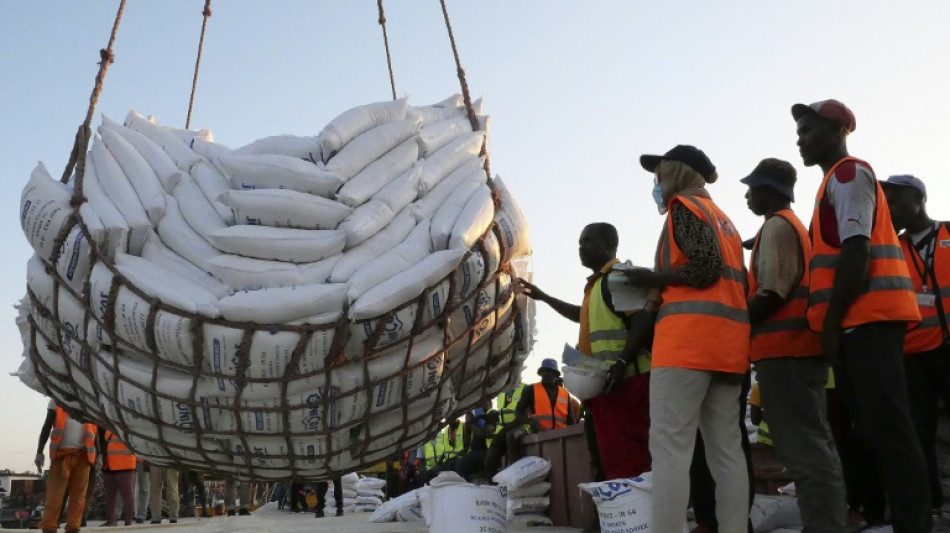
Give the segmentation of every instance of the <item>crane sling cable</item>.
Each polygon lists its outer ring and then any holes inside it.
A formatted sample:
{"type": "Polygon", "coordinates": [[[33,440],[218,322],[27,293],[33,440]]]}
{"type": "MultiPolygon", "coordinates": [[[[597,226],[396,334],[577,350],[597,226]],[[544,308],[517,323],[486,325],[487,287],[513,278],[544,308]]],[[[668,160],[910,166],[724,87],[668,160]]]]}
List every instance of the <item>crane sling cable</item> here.
{"type": "MultiPolygon", "coordinates": [[[[469,89],[464,70],[461,65],[460,58],[456,44],[452,27],[446,5],[445,0],[440,0],[440,2],[456,65],[458,77],[461,87],[464,104],[466,108],[469,120],[473,131],[478,131],[480,128],[472,103],[469,89]]],[[[489,158],[487,151],[487,138],[483,143],[479,154],[485,157],[484,168],[491,181],[489,158]]]]}
{"type": "Polygon", "coordinates": [[[124,9],[127,0],[120,0],[119,5],[107,47],[99,51],[100,59],[99,68],[84,122],[78,128],[70,157],[61,179],[61,183],[67,183],[74,169],[76,170],[76,181],[71,202],[74,207],[81,205],[84,201],[82,194],[82,178],[84,174],[86,158],[86,152],[91,134],[90,125],[109,65],[114,62],[114,56],[113,47],[124,9]]]}
{"type": "Polygon", "coordinates": [[[208,20],[212,14],[210,7],[211,0],[205,0],[204,8],[202,12],[203,18],[194,72],[191,92],[190,96],[186,121],[185,125],[185,129],[189,129],[190,125],[199,72],[205,34],[208,20]]]}
{"type": "Polygon", "coordinates": [[[377,0],[379,15],[378,23],[379,23],[382,29],[387,62],[392,92],[393,101],[397,99],[396,87],[395,86],[393,69],[387,32],[386,25],[386,19],[383,4],[383,0],[377,0]]]}

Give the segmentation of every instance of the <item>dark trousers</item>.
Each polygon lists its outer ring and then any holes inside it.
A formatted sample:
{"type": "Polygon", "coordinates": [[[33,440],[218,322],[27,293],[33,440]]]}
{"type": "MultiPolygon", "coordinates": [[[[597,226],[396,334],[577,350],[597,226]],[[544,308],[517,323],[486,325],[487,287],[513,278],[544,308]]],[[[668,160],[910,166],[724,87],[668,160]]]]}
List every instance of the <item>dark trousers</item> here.
{"type": "Polygon", "coordinates": [[[856,427],[865,444],[873,452],[889,503],[895,533],[925,533],[931,531],[930,492],[927,480],[927,467],[910,415],[906,380],[903,362],[903,343],[907,325],[900,322],[879,322],[861,325],[842,335],[839,354],[840,366],[835,367],[836,385],[843,392],[848,410],[854,418],[856,427]]]}
{"type": "Polygon", "coordinates": [[[208,506],[203,474],[193,471],[186,471],[181,473],[180,482],[182,485],[180,492],[184,500],[184,508],[182,514],[186,516],[192,516],[189,513],[194,509],[196,500],[201,510],[198,515],[203,516],[208,506]]]}
{"type": "MultiPolygon", "coordinates": [[[[697,430],[697,439],[690,469],[690,495],[697,524],[706,526],[718,532],[718,521],[716,515],[716,501],[715,497],[716,485],[707,463],[704,443],[701,434],[697,430]]],[[[739,423],[742,440],[741,445],[746,459],[749,482],[749,507],[751,507],[755,492],[754,475],[751,457],[751,449],[745,424],[748,394],[751,388],[751,373],[747,373],[744,377],[739,398],[740,410],[739,423]]],[[[750,521],[749,526],[749,532],[753,531],[750,521]]]]}
{"type": "Polygon", "coordinates": [[[934,350],[906,355],[904,359],[908,387],[910,411],[927,465],[931,502],[931,508],[936,509],[943,505],[943,494],[936,457],[935,443],[939,416],[938,405],[942,398],[945,409],[950,410],[950,346],[944,345],[934,350]]]}
{"type": "MultiPolygon", "coordinates": [[[[343,507],[342,481],[341,477],[335,477],[333,480],[333,494],[335,502],[335,508],[338,513],[342,513],[343,507]]],[[[327,481],[320,481],[316,483],[316,493],[317,497],[316,510],[322,510],[326,505],[326,494],[329,485],[327,481]]]]}
{"type": "Polygon", "coordinates": [[[845,483],[848,507],[852,510],[860,511],[864,519],[870,524],[884,524],[886,503],[884,491],[873,455],[858,434],[853,422],[853,418],[846,407],[843,393],[837,387],[826,390],[828,409],[828,419],[842,467],[845,483]]]}
{"type": "Polygon", "coordinates": [[[304,491],[304,483],[300,482],[293,482],[290,484],[289,495],[289,504],[291,512],[299,512],[300,510],[307,511],[309,510],[304,491]]]}
{"type": "Polygon", "coordinates": [[[121,497],[123,502],[122,514],[125,525],[132,524],[135,508],[134,492],[135,470],[112,471],[106,470],[102,470],[103,482],[105,491],[106,513],[106,519],[108,523],[115,523],[115,514],[117,499],[117,495],[121,497]]]}

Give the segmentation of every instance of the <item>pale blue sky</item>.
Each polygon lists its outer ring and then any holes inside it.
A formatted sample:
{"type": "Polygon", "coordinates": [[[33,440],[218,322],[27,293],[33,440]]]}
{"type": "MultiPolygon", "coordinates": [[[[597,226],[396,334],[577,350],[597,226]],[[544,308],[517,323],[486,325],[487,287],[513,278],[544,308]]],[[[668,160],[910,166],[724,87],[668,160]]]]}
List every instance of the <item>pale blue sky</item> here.
{"type": "MultiPolygon", "coordinates": [[[[946,161],[950,52],[950,2],[805,1],[798,2],[447,0],[472,95],[483,98],[491,118],[491,168],[506,180],[531,222],[536,283],[558,297],[579,303],[586,272],[578,263],[575,242],[581,228],[590,221],[609,221],[621,231],[620,257],[642,264],[650,263],[661,221],[650,198],[651,178],[637,163],[641,153],[662,153],[679,143],[701,146],[717,166],[722,178],[709,189],[746,238],[753,235],[760,222],[746,210],[740,180],[765,156],[792,161],[800,173],[796,211],[807,220],[821,171],[800,165],[789,108],[792,104],[836,97],[852,107],[859,127],[849,141],[853,154],[867,159],[879,174],[914,173],[930,187],[931,215],[949,218],[946,161]]],[[[353,106],[391,98],[375,1],[217,1],[212,6],[192,126],[212,128],[218,141],[234,148],[263,136],[281,134],[315,135],[332,117],[353,106]]],[[[0,170],[8,192],[0,197],[0,245],[7,257],[0,267],[0,426],[6,431],[0,447],[0,468],[26,469],[31,466],[46,401],[4,372],[17,370],[21,351],[12,306],[25,292],[25,264],[32,253],[17,222],[19,194],[38,160],[60,175],[91,94],[99,49],[106,45],[117,1],[0,1],[0,120],[0,170]]],[[[128,3],[98,111],[121,121],[130,108],[155,116],[163,125],[184,126],[201,18],[202,0],[135,0],[128,3]]],[[[398,93],[417,105],[441,100],[459,89],[438,1],[385,1],[398,93]]],[[[539,340],[524,377],[529,381],[542,356],[558,357],[562,343],[576,341],[576,326],[539,307],[539,340]]]]}

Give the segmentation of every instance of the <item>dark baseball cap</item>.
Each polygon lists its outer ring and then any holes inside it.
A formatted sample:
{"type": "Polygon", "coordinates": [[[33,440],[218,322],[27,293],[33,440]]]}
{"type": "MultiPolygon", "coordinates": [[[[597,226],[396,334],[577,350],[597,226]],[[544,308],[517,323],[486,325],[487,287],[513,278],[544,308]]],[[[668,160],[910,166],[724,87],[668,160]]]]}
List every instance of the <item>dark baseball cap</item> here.
{"type": "Polygon", "coordinates": [[[924,182],[912,175],[894,175],[889,177],[886,181],[881,181],[882,187],[906,187],[918,190],[922,195],[925,201],[927,198],[927,191],[924,182]]]}
{"type": "Polygon", "coordinates": [[[851,110],[840,101],[833,99],[829,99],[806,105],[799,103],[792,106],[791,110],[793,118],[797,121],[806,114],[813,114],[822,117],[843,128],[849,133],[853,132],[856,128],[856,121],[854,115],[851,110]]]}
{"type": "Polygon", "coordinates": [[[691,145],[677,145],[663,155],[641,155],[640,162],[643,168],[650,172],[655,172],[656,168],[662,160],[672,160],[681,162],[687,165],[697,172],[708,182],[710,178],[715,172],[716,168],[703,151],[691,145]]]}
{"type": "Polygon", "coordinates": [[[751,174],[740,180],[740,182],[750,187],[769,186],[785,196],[791,201],[794,201],[794,186],[797,180],[795,170],[789,163],[775,159],[766,159],[758,164],[751,174]]]}

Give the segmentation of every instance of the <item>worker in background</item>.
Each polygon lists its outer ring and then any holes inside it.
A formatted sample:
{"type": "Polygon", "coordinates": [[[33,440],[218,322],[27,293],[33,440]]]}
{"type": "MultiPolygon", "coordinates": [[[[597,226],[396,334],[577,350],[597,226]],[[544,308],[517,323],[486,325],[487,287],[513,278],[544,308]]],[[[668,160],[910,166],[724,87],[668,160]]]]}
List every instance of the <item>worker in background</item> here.
{"type": "Polygon", "coordinates": [[[555,383],[556,378],[560,376],[557,363],[554,359],[544,359],[537,371],[542,380],[529,387],[524,387],[517,407],[515,420],[504,426],[501,434],[495,437],[487,451],[483,475],[491,477],[498,471],[503,457],[507,454],[508,465],[520,459],[520,439],[529,433],[562,428],[577,423],[570,408],[569,396],[566,390],[555,383]]]}
{"type": "Polygon", "coordinates": [[[97,428],[94,424],[82,422],[71,417],[51,399],[48,408],[48,413],[39,437],[35,464],[41,472],[45,461],[43,450],[49,440],[50,471],[47,479],[43,517],[39,527],[45,533],[53,533],[57,531],[64,498],[68,496],[65,531],[68,533],[79,532],[82,521],[90,473],[98,460],[96,444],[97,428]]]}
{"type": "Polygon", "coordinates": [[[109,430],[100,427],[99,432],[100,454],[104,457],[102,470],[106,509],[106,522],[102,525],[108,527],[117,525],[115,515],[118,495],[122,498],[122,512],[125,525],[131,525],[133,520],[135,508],[134,493],[136,458],[125,444],[119,439],[118,435],[109,430]]]}
{"type": "Polygon", "coordinates": [[[950,330],[947,313],[950,308],[950,223],[932,220],[926,211],[927,191],[924,182],[912,175],[894,175],[881,184],[889,206],[894,229],[901,233],[899,239],[913,284],[917,303],[922,319],[920,325],[908,330],[904,343],[904,356],[910,410],[926,462],[930,489],[930,501],[935,530],[950,530],[950,525],[942,517],[943,494],[935,444],[938,424],[939,404],[942,398],[945,408],[950,405],[950,330]]]}
{"type": "Polygon", "coordinates": [[[179,472],[176,468],[151,464],[149,473],[150,481],[150,489],[149,506],[151,514],[150,524],[160,524],[162,520],[162,489],[165,489],[169,523],[177,523],[180,508],[179,493],[179,472]]]}
{"type": "Polygon", "coordinates": [[[147,517],[148,507],[150,500],[150,465],[145,461],[140,458],[136,457],[135,490],[135,523],[140,524],[144,523],[147,517]]]}
{"type": "Polygon", "coordinates": [[[442,471],[455,471],[455,461],[465,453],[462,424],[459,419],[454,419],[435,437],[425,443],[424,447],[426,472],[423,478],[426,483],[442,471]]]}
{"type": "Polygon", "coordinates": [[[455,472],[469,481],[483,470],[488,448],[493,440],[500,418],[499,411],[490,409],[491,401],[487,399],[483,404],[478,406],[467,413],[463,429],[463,447],[469,451],[457,459],[455,463],[455,472]]]}
{"type": "MultiPolygon", "coordinates": [[[[325,518],[326,496],[330,486],[326,480],[316,482],[316,494],[317,500],[315,512],[315,518],[325,518]]],[[[335,517],[343,516],[343,499],[342,476],[336,476],[332,478],[335,509],[335,517]]]]}
{"type": "Polygon", "coordinates": [[[225,479],[224,497],[227,516],[247,516],[251,514],[249,507],[252,503],[251,490],[251,483],[247,481],[238,481],[232,476],[225,479]],[[239,500],[240,506],[236,505],[239,500]]]}
{"type": "Polygon", "coordinates": [[[842,389],[849,409],[865,442],[874,452],[889,504],[895,532],[931,532],[931,502],[926,463],[910,415],[903,357],[904,338],[909,324],[918,323],[921,319],[910,274],[897,237],[884,193],[868,163],[848,155],[846,138],[857,126],[853,112],[836,99],[807,104],[795,104],[790,111],[796,123],[799,150],[805,166],[818,166],[825,173],[816,195],[811,223],[812,252],[807,316],[811,329],[820,333],[823,353],[835,367],[836,385],[842,389]]]}

